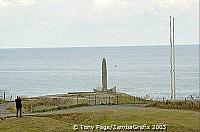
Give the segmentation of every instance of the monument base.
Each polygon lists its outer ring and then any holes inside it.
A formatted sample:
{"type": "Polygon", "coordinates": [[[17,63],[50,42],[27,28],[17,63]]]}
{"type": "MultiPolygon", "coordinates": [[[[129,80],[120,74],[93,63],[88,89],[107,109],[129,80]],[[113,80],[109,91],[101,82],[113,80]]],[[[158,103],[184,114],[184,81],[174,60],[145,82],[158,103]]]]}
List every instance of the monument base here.
{"type": "Polygon", "coordinates": [[[94,89],[94,93],[116,93],[116,87],[113,87],[113,88],[105,90],[94,89]]]}

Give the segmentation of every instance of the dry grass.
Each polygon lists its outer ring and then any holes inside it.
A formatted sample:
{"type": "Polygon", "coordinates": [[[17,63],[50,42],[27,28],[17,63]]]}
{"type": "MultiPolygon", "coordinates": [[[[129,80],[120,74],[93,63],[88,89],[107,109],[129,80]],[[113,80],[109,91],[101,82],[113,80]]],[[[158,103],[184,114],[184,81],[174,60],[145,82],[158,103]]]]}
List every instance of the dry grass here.
{"type": "Polygon", "coordinates": [[[55,131],[56,132],[66,131],[70,130],[67,128],[69,128],[66,122],[64,122],[47,117],[24,117],[20,118],[9,118],[5,120],[0,122],[0,132],[39,132],[43,131],[47,132],[51,132],[55,131]]]}
{"type": "Polygon", "coordinates": [[[154,124],[163,123],[167,125],[167,130],[171,132],[196,132],[200,131],[199,128],[199,121],[198,119],[199,113],[194,111],[180,110],[159,109],[153,108],[140,108],[142,109],[116,110],[110,110],[95,112],[70,113],[66,114],[49,115],[43,116],[42,115],[35,117],[12,118],[4,120],[5,121],[0,122],[0,132],[13,132],[17,131],[24,132],[30,131],[39,132],[43,131],[48,132],[64,131],[69,132],[73,131],[72,128],[73,124],[94,125],[98,124],[103,125],[112,125],[110,124],[123,125],[142,124],[146,124],[150,125],[154,124]]]}

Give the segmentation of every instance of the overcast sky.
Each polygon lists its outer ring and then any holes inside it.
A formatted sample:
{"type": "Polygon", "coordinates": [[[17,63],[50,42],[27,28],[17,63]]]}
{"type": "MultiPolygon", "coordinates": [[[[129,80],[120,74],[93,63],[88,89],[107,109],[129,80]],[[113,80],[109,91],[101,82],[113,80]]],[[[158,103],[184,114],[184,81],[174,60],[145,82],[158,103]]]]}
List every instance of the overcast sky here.
{"type": "Polygon", "coordinates": [[[175,27],[176,31],[175,44],[199,44],[199,0],[0,0],[0,48],[25,47],[64,47],[79,46],[83,47],[88,46],[118,46],[127,45],[131,46],[138,45],[165,45],[169,44],[169,15],[175,16],[175,27]]]}

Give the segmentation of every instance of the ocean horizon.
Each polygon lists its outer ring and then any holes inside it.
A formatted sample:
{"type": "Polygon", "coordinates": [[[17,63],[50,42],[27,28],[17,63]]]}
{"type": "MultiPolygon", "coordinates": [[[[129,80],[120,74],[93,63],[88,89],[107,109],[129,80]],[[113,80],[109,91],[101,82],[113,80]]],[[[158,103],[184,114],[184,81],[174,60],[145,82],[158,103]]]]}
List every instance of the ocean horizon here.
{"type": "MultiPolygon", "coordinates": [[[[157,45],[155,44],[154,46],[153,44],[151,45],[147,44],[149,45],[116,45],[100,46],[65,46],[67,47],[63,46],[61,46],[55,47],[57,46],[53,47],[0,47],[0,50],[5,49],[51,49],[56,48],[54,49],[67,48],[108,48],[123,47],[153,47],[168,46],[169,48],[169,44],[157,45]]],[[[178,44],[174,46],[199,46],[199,44],[180,44],[178,45],[178,44]]]]}
{"type": "MultiPolygon", "coordinates": [[[[107,62],[108,76],[108,87],[111,88],[116,86],[118,92],[122,92],[141,97],[147,96],[158,99],[164,97],[170,99],[170,46],[165,45],[159,46],[154,45],[152,46],[121,46],[111,47],[113,46],[105,47],[68,47],[46,48],[4,48],[0,49],[0,93],[5,92],[7,93],[7,99],[11,95],[14,97],[18,95],[31,97],[34,96],[41,96],[53,94],[62,94],[70,92],[93,91],[94,88],[101,87],[101,66],[102,58],[106,58],[107,62]]],[[[178,45],[175,47],[176,51],[176,86],[177,98],[186,98],[192,95],[194,97],[199,97],[199,45],[178,45]]]]}

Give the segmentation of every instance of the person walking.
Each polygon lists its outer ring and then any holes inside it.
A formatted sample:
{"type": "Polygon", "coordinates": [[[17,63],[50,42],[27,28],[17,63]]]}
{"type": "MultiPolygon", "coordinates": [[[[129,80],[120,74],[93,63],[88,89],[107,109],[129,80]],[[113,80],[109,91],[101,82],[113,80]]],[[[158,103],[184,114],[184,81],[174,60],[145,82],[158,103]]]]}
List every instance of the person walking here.
{"type": "Polygon", "coordinates": [[[20,97],[18,95],[16,100],[15,98],[16,106],[16,111],[17,109],[16,114],[17,118],[18,116],[19,111],[20,113],[20,117],[21,117],[22,103],[21,104],[22,101],[20,97]]]}

